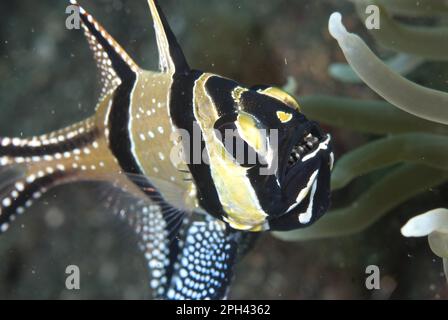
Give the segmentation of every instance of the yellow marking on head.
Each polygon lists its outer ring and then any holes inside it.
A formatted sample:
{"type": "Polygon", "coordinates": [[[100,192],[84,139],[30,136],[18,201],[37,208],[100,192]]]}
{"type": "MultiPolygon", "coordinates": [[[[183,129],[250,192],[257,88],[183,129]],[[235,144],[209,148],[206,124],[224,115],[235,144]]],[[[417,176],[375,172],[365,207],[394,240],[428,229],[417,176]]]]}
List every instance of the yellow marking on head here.
{"type": "Polygon", "coordinates": [[[266,134],[263,135],[262,131],[258,127],[255,119],[251,116],[245,112],[241,112],[237,118],[236,125],[239,132],[241,136],[248,144],[250,146],[258,153],[264,156],[266,153],[266,134]]]}
{"type": "Polygon", "coordinates": [[[293,117],[294,116],[290,113],[288,113],[281,111],[277,111],[276,114],[278,118],[282,123],[286,123],[290,121],[293,117]]]}
{"type": "Polygon", "coordinates": [[[238,86],[233,90],[231,94],[238,108],[238,110],[241,110],[241,98],[244,92],[246,92],[249,90],[246,88],[240,87],[238,86]]]}
{"type": "Polygon", "coordinates": [[[233,228],[237,230],[240,230],[252,232],[258,232],[265,231],[266,229],[264,224],[261,224],[253,226],[245,225],[247,224],[242,224],[236,221],[231,217],[223,217],[223,220],[227,223],[233,228]]]}
{"type": "Polygon", "coordinates": [[[271,87],[266,89],[257,91],[260,92],[258,93],[264,94],[273,98],[280,101],[293,109],[294,109],[300,112],[301,109],[299,104],[297,100],[292,96],[286,92],[281,89],[275,87],[271,87]]]}

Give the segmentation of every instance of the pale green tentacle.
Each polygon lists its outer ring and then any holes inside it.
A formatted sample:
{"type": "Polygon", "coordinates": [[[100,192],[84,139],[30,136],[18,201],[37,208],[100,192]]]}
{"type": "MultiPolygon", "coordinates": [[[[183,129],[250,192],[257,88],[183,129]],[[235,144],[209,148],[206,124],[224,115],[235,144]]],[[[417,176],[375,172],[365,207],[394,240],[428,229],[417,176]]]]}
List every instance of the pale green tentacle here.
{"type": "Polygon", "coordinates": [[[300,104],[305,115],[311,119],[334,126],[365,133],[382,134],[395,134],[413,132],[421,132],[441,134],[448,134],[448,127],[440,124],[418,118],[394,107],[394,106],[386,102],[377,100],[358,100],[346,98],[327,96],[305,96],[300,99],[300,104]]]}
{"type": "Polygon", "coordinates": [[[336,166],[332,176],[332,186],[334,190],[339,189],[344,187],[354,179],[378,169],[402,162],[425,165],[438,169],[444,170],[448,170],[448,137],[440,136],[429,134],[415,134],[394,135],[372,142],[342,156],[336,166]]]}
{"type": "MultiPolygon", "coordinates": [[[[385,61],[385,64],[392,70],[399,74],[404,75],[408,74],[424,63],[425,60],[423,58],[406,54],[400,53],[395,56],[385,61]]],[[[348,83],[362,83],[362,81],[359,77],[354,71],[351,66],[345,63],[334,63],[330,65],[328,72],[331,76],[336,79],[348,83]]]]}
{"type": "MultiPolygon", "coordinates": [[[[350,64],[364,82],[385,99],[397,107],[405,111],[427,120],[445,124],[448,124],[448,94],[446,93],[424,87],[416,84],[391,71],[368,47],[361,38],[354,34],[348,33],[342,22],[342,18],[339,13],[335,13],[330,17],[329,26],[330,32],[334,38],[338,40],[340,46],[350,64]]],[[[443,42],[448,44],[448,40],[443,42]]]]}
{"type": "MultiPolygon", "coordinates": [[[[448,28],[444,26],[424,27],[410,26],[400,23],[392,18],[385,8],[387,8],[387,4],[386,7],[380,6],[380,28],[369,30],[369,31],[378,43],[384,47],[394,51],[406,53],[418,56],[430,60],[439,60],[443,61],[448,59],[448,42],[446,41],[448,34],[448,28]]],[[[367,5],[378,4],[378,1],[370,0],[368,1],[357,1],[356,5],[359,16],[365,22],[369,15],[365,13],[367,5]]]]}

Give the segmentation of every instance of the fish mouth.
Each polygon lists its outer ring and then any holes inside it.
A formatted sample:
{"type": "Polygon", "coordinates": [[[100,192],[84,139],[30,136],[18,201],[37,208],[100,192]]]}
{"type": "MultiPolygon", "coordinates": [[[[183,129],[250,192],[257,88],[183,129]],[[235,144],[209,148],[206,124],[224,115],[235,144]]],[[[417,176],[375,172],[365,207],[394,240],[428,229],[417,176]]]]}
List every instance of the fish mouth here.
{"type": "Polygon", "coordinates": [[[328,135],[324,135],[316,124],[313,124],[310,130],[305,131],[301,138],[299,138],[291,148],[289,154],[288,161],[285,167],[284,175],[287,176],[296,166],[312,157],[321,144],[328,138],[328,135]]]}
{"type": "Polygon", "coordinates": [[[315,123],[311,123],[310,128],[305,130],[303,134],[299,136],[299,138],[294,141],[292,146],[289,149],[289,155],[286,163],[284,166],[283,176],[287,182],[290,177],[295,175],[296,168],[301,166],[305,162],[309,160],[315,156],[320,149],[324,149],[328,144],[330,137],[329,135],[323,134],[319,126],[315,123]]]}
{"type": "Polygon", "coordinates": [[[289,149],[289,155],[283,170],[283,191],[286,198],[285,208],[282,215],[292,214],[301,209],[302,205],[308,201],[313,190],[317,188],[317,182],[321,173],[322,166],[328,165],[325,155],[329,155],[331,151],[331,136],[323,133],[316,123],[311,123],[310,127],[307,129],[294,141],[289,149]]]}

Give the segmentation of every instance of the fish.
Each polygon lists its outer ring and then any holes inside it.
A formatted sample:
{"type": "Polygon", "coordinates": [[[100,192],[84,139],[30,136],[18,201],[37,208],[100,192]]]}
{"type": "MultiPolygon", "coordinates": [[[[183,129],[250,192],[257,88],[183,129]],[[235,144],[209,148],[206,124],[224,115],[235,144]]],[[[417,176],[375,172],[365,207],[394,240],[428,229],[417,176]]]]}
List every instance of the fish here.
{"type": "Polygon", "coordinates": [[[94,114],[86,120],[47,134],[28,138],[0,136],[0,233],[5,233],[13,222],[49,190],[64,184],[87,181],[110,185],[117,192],[109,192],[103,204],[123,220],[136,233],[151,276],[149,286],[155,299],[183,300],[224,299],[228,296],[236,264],[253,246],[260,234],[267,231],[286,231],[307,227],[323,216],[330,206],[330,178],[334,160],[331,136],[323,132],[317,123],[306,118],[295,98],[280,88],[264,85],[246,86],[225,77],[191,68],[158,2],[154,0],[147,0],[153,21],[159,57],[159,71],[143,70],[92,15],[74,0],[68,2],[78,10],[82,28],[99,70],[101,91],[94,114]]]}

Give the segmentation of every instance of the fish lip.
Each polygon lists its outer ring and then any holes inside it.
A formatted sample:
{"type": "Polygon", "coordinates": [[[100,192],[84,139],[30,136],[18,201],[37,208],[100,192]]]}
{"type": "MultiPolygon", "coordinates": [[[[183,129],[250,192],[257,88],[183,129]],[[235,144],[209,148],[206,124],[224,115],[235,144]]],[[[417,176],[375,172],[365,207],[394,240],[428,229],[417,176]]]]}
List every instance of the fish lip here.
{"type": "Polygon", "coordinates": [[[275,216],[268,216],[266,221],[270,222],[274,221],[288,215],[293,215],[297,213],[298,215],[299,211],[300,205],[307,201],[309,199],[312,186],[317,180],[319,176],[318,177],[318,173],[310,182],[310,186],[307,190],[305,195],[304,195],[302,200],[299,202],[295,202],[287,205],[281,212],[281,213],[275,216]]]}
{"type": "Polygon", "coordinates": [[[310,193],[313,186],[316,182],[319,176],[317,170],[317,173],[314,178],[308,182],[309,186],[308,185],[304,188],[306,188],[306,192],[302,199],[301,198],[300,202],[296,202],[290,205],[286,210],[283,215],[293,213],[296,208],[301,204],[308,198],[310,193]]]}
{"type": "Polygon", "coordinates": [[[282,183],[282,191],[283,203],[277,212],[277,215],[270,215],[269,224],[273,231],[287,231],[294,230],[311,225],[323,215],[330,205],[329,195],[330,189],[329,180],[326,176],[330,171],[329,157],[333,150],[331,135],[326,133],[320,140],[319,144],[326,143],[316,154],[316,156],[310,158],[304,162],[299,161],[299,165],[295,166],[293,171],[289,171],[282,183]],[[304,213],[307,209],[311,200],[312,188],[317,182],[316,192],[313,199],[319,199],[323,201],[316,204],[318,206],[313,211],[311,218],[308,222],[304,222],[300,221],[300,215],[304,213]],[[306,193],[301,196],[301,202],[296,202],[300,193],[306,187],[306,193]],[[328,203],[325,197],[328,192],[328,203]],[[315,177],[312,176],[316,173],[315,177]]]}
{"type": "MultiPolygon", "coordinates": [[[[308,209],[310,205],[312,190],[315,184],[317,184],[316,190],[314,195],[314,199],[321,199],[329,190],[329,185],[326,187],[325,178],[322,180],[322,174],[326,174],[324,166],[328,165],[321,160],[320,163],[310,175],[309,175],[304,179],[308,179],[307,184],[301,188],[306,188],[306,194],[304,194],[300,202],[297,202],[298,195],[302,189],[297,188],[296,193],[289,196],[285,196],[284,206],[278,215],[274,216],[270,216],[269,224],[273,231],[289,231],[294,230],[311,225],[317,220],[327,211],[330,204],[325,202],[313,203],[313,210],[309,221],[301,221],[300,218],[302,214],[308,213],[308,209]],[[316,177],[312,178],[313,173],[317,171],[316,177]]],[[[294,190],[293,184],[290,190],[294,190]]]]}

